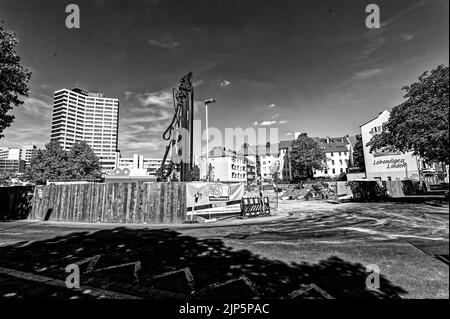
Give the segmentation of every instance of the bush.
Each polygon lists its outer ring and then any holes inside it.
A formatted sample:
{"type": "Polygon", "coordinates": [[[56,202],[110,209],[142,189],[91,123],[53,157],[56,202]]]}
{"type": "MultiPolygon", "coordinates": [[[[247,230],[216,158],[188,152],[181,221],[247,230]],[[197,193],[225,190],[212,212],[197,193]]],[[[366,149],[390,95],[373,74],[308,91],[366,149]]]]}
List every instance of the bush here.
{"type": "Polygon", "coordinates": [[[373,200],[386,197],[386,189],[382,186],[376,181],[348,181],[345,185],[349,186],[353,194],[353,198],[360,201],[373,200]]]}
{"type": "Polygon", "coordinates": [[[437,177],[438,181],[442,181],[440,182],[444,181],[447,175],[445,172],[440,171],[440,172],[437,173],[437,177]]]}
{"type": "Polygon", "coordinates": [[[402,188],[405,195],[417,195],[423,193],[423,192],[421,189],[421,185],[420,181],[410,180],[403,180],[402,183],[402,188]]]}
{"type": "Polygon", "coordinates": [[[319,182],[320,183],[316,183],[312,185],[312,189],[317,192],[320,192],[318,191],[322,190],[323,187],[321,183],[319,182]]]}

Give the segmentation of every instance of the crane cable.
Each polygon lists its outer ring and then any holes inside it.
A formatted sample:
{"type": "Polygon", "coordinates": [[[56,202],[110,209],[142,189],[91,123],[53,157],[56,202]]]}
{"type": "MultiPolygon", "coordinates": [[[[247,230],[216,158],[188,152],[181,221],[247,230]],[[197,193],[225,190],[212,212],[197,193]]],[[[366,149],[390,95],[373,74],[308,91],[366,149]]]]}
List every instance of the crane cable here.
{"type": "MultiPolygon", "coordinates": [[[[176,125],[178,125],[180,120],[179,114],[180,106],[176,101],[176,93],[178,93],[178,91],[174,88],[173,87],[172,93],[173,97],[174,111],[174,115],[171,122],[167,128],[164,132],[162,136],[164,140],[169,141],[172,137],[172,133],[176,125]]],[[[168,145],[167,144],[166,149],[161,165],[161,173],[164,180],[172,173],[174,165],[172,161],[169,164],[169,166],[167,174],[164,174],[165,163],[169,152],[174,142],[170,141],[168,145]]]]}

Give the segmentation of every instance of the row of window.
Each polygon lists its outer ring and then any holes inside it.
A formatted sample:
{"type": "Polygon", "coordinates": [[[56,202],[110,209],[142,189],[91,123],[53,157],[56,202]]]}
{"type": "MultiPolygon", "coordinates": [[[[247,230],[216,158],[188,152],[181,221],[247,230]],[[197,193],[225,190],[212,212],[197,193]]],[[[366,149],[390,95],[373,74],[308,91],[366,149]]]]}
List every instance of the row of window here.
{"type": "MultiPolygon", "coordinates": [[[[338,152],[339,156],[343,156],[341,155],[347,156],[348,154],[348,152],[338,152]]],[[[333,157],[334,156],[334,152],[332,152],[330,156],[333,157]]]]}
{"type": "MultiPolygon", "coordinates": [[[[335,160],[328,160],[331,161],[331,165],[335,165],[335,160]]],[[[343,160],[341,158],[339,161],[340,166],[341,165],[343,164],[343,160]]],[[[349,163],[348,159],[345,159],[345,164],[349,165],[348,164],[348,161],[349,163]]]]}
{"type": "MultiPolygon", "coordinates": [[[[332,168],[331,172],[332,174],[336,174],[336,169],[334,168],[332,168]]],[[[329,170],[327,169],[326,170],[325,168],[324,173],[326,176],[329,172],[329,170]]],[[[339,169],[340,173],[343,173],[344,171],[344,169],[342,168],[339,169]]],[[[346,169],[345,171],[347,171],[346,169]]],[[[315,171],[314,173],[316,173],[315,171]]]]}

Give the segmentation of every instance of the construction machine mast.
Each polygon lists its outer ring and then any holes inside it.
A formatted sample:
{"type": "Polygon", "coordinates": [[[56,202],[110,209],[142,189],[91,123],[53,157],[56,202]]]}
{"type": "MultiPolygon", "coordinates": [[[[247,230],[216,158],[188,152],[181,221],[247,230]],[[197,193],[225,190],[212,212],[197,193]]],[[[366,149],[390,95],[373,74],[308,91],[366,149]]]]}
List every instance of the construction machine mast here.
{"type": "Polygon", "coordinates": [[[190,181],[193,168],[193,133],[194,99],[194,88],[192,84],[192,71],[181,79],[178,90],[173,89],[174,115],[170,124],[162,136],[164,140],[169,141],[165,151],[161,166],[157,173],[158,181],[190,181]],[[171,150],[172,152],[171,158],[167,166],[166,161],[171,150]]]}

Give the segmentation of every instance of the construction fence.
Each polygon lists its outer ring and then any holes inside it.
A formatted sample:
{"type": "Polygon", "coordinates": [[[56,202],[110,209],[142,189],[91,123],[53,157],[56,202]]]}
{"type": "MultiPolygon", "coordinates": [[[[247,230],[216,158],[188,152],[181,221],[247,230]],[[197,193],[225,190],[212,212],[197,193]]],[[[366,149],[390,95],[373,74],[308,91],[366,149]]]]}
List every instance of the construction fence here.
{"type": "Polygon", "coordinates": [[[84,184],[74,184],[35,186],[32,207],[29,218],[33,219],[78,222],[105,223],[146,223],[150,224],[167,223],[180,223],[186,220],[186,183],[141,183],[130,183],[84,184]]]}

